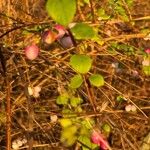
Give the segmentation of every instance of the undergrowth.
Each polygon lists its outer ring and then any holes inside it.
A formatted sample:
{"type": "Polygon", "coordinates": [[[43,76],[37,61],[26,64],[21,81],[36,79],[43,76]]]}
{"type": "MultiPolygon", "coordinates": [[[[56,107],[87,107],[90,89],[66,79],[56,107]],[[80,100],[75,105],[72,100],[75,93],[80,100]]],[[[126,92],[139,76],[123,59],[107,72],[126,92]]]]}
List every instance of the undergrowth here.
{"type": "Polygon", "coordinates": [[[36,0],[17,0],[9,1],[2,0],[0,4],[0,76],[0,150],[8,149],[49,150],[53,149],[74,150],[94,150],[98,149],[119,150],[150,150],[150,122],[149,118],[150,114],[150,31],[150,18],[149,1],[129,0],[111,0],[107,1],[91,0],[36,0]]]}

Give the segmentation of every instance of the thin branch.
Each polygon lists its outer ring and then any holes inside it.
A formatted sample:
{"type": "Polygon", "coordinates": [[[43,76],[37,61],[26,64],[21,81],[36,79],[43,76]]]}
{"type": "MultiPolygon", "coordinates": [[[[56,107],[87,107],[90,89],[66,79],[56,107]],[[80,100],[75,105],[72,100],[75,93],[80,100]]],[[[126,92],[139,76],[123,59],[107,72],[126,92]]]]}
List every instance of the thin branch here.
{"type": "Polygon", "coordinates": [[[4,76],[4,80],[6,85],[6,121],[7,119],[6,124],[6,140],[7,138],[6,143],[6,148],[7,150],[11,150],[11,105],[10,103],[11,99],[10,101],[11,86],[9,80],[7,76],[6,66],[6,62],[3,54],[2,49],[3,48],[1,44],[0,47],[0,60],[2,68],[2,73],[1,71],[3,78],[4,76]]]}
{"type": "MultiPolygon", "coordinates": [[[[33,108],[31,101],[31,98],[29,94],[28,89],[29,83],[25,80],[25,76],[21,69],[19,67],[18,70],[21,80],[23,84],[25,83],[24,89],[24,93],[26,97],[27,102],[28,114],[28,128],[27,133],[28,147],[29,145],[28,150],[32,150],[33,146],[33,136],[31,135],[33,131],[33,126],[34,120],[33,122],[34,117],[34,113],[33,108]]],[[[14,62],[17,66],[17,60],[18,59],[14,58],[14,62]]]]}
{"type": "Polygon", "coordinates": [[[89,100],[92,106],[95,113],[96,113],[96,108],[95,99],[93,98],[93,94],[88,85],[87,80],[86,82],[86,78],[87,77],[83,76],[84,80],[84,82],[87,92],[89,100]]]}
{"type": "Polygon", "coordinates": [[[4,78],[4,79],[6,86],[6,121],[7,119],[6,124],[6,140],[7,138],[6,143],[6,148],[7,150],[11,150],[11,113],[10,98],[11,86],[9,81],[8,80],[6,68],[6,63],[2,50],[3,46],[2,48],[2,43],[0,46],[0,60],[2,68],[2,69],[1,73],[4,78]]]}
{"type": "Polygon", "coordinates": [[[126,40],[136,38],[143,38],[148,34],[142,33],[136,33],[138,34],[134,34],[122,35],[117,36],[106,38],[104,38],[104,40],[105,42],[113,40],[122,39],[126,40]]]}
{"type": "Polygon", "coordinates": [[[91,12],[93,21],[94,24],[95,22],[95,15],[94,11],[93,2],[92,0],[88,0],[90,1],[91,12]]]}
{"type": "Polygon", "coordinates": [[[11,113],[10,98],[10,94],[11,88],[10,81],[9,83],[7,76],[5,79],[6,81],[7,89],[6,93],[7,91],[6,98],[6,104],[7,102],[6,107],[6,117],[7,121],[6,126],[6,134],[7,142],[6,140],[7,143],[6,148],[7,146],[7,150],[11,150],[11,113]]]}

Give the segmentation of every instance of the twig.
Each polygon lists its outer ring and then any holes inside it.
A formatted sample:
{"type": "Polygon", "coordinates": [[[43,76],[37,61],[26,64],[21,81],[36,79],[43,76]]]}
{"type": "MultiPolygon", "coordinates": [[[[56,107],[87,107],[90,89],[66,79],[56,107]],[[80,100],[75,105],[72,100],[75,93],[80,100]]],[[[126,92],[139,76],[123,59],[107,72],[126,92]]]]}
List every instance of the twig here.
{"type": "Polygon", "coordinates": [[[6,68],[6,62],[2,52],[2,43],[0,46],[0,60],[2,68],[2,75],[4,78],[4,79],[6,86],[7,90],[6,91],[6,120],[7,118],[6,125],[6,140],[7,138],[6,143],[6,148],[7,150],[11,150],[11,113],[10,100],[10,96],[11,86],[9,81],[8,80],[6,68]]]}
{"type": "Polygon", "coordinates": [[[28,111],[29,115],[28,113],[28,134],[27,132],[28,146],[29,144],[28,150],[32,150],[33,144],[33,136],[32,138],[31,134],[33,131],[33,124],[34,112],[32,107],[33,107],[31,103],[31,99],[29,94],[28,91],[28,84],[26,84],[25,87],[25,95],[27,99],[28,111]]]}
{"type": "Polygon", "coordinates": [[[90,4],[92,17],[93,21],[94,24],[95,22],[95,15],[93,5],[93,1],[91,0],[89,0],[90,4]]]}
{"type": "Polygon", "coordinates": [[[16,19],[10,16],[7,15],[9,14],[0,13],[0,15],[7,18],[12,20],[13,21],[17,22],[16,23],[24,24],[26,23],[19,21],[21,20],[16,20],[16,19]]]}
{"type": "Polygon", "coordinates": [[[146,20],[150,20],[150,16],[143,16],[145,17],[135,18],[134,17],[133,21],[137,21],[146,20]]]}
{"type": "MultiPolygon", "coordinates": [[[[34,114],[33,107],[31,103],[31,99],[28,91],[28,87],[29,83],[26,81],[24,76],[22,70],[21,71],[19,67],[18,70],[20,76],[23,83],[25,83],[24,90],[24,91],[26,98],[27,102],[28,114],[28,130],[27,134],[28,146],[28,150],[32,150],[33,146],[33,138],[31,134],[32,134],[33,130],[33,124],[34,120],[33,122],[34,114]]],[[[18,59],[14,58],[14,63],[17,64],[17,60],[18,59]]]]}
{"type": "Polygon", "coordinates": [[[129,8],[126,2],[124,1],[126,0],[122,0],[123,3],[125,8],[126,9],[129,16],[129,19],[132,20],[132,16],[129,8]]]}
{"type": "Polygon", "coordinates": [[[15,27],[6,31],[6,32],[0,35],[0,38],[2,38],[10,33],[15,31],[21,29],[31,26],[41,25],[48,24],[48,22],[44,22],[42,23],[36,23],[26,24],[22,24],[15,27]]]}
{"type": "Polygon", "coordinates": [[[77,0],[77,11],[78,11],[80,16],[83,21],[85,21],[86,20],[83,13],[82,12],[82,11],[79,4],[79,0],[77,0]]]}
{"type": "Polygon", "coordinates": [[[6,101],[7,105],[6,103],[6,117],[7,121],[6,126],[6,131],[7,143],[6,148],[7,146],[7,150],[11,150],[11,114],[10,99],[10,93],[11,89],[10,82],[9,82],[7,77],[6,76],[5,80],[7,88],[6,101]]]}
{"type": "Polygon", "coordinates": [[[91,91],[86,80],[86,78],[87,77],[83,76],[85,85],[87,92],[89,100],[93,108],[95,113],[96,113],[96,109],[95,100],[93,97],[93,93],[91,91]]]}
{"type": "Polygon", "coordinates": [[[135,104],[131,99],[127,97],[122,93],[118,90],[109,84],[110,83],[105,82],[105,83],[108,87],[112,89],[121,95],[124,95],[122,96],[126,99],[136,107],[147,119],[149,117],[135,104]]]}
{"type": "Polygon", "coordinates": [[[138,34],[134,34],[122,35],[117,36],[106,38],[104,40],[105,42],[113,40],[122,39],[129,40],[127,39],[139,38],[143,38],[147,35],[144,33],[136,33],[138,34]]]}

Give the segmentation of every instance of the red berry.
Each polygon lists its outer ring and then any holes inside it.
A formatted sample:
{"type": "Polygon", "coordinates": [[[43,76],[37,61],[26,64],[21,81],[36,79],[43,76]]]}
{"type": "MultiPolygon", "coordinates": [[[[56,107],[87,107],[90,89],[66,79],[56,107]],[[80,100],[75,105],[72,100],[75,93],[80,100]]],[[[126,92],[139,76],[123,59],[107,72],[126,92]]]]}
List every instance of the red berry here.
{"type": "Polygon", "coordinates": [[[49,30],[48,30],[44,32],[42,36],[43,41],[48,44],[50,44],[54,42],[56,38],[55,33],[54,33],[49,30]]]}
{"type": "Polygon", "coordinates": [[[59,25],[55,25],[54,28],[58,33],[56,37],[58,39],[63,37],[67,32],[67,31],[63,26],[59,25]]]}
{"type": "Polygon", "coordinates": [[[149,48],[144,51],[148,54],[150,54],[150,48],[149,48]]]}

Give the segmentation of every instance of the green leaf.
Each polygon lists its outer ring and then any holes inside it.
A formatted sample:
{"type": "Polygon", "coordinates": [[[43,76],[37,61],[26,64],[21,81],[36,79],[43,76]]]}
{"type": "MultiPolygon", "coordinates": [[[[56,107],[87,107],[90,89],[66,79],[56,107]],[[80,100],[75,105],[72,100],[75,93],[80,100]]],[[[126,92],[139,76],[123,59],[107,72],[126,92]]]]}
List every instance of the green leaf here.
{"type": "Polygon", "coordinates": [[[88,150],[90,149],[84,146],[82,146],[82,150],[88,150]]]}
{"type": "Polygon", "coordinates": [[[104,40],[99,36],[94,36],[96,37],[92,38],[92,41],[97,42],[101,47],[104,43],[104,40]]]}
{"type": "Polygon", "coordinates": [[[83,147],[86,148],[88,149],[86,150],[90,149],[91,150],[92,149],[93,150],[97,148],[98,146],[97,145],[92,143],[89,137],[82,135],[80,137],[79,135],[78,141],[84,145],[83,147]]]}
{"type": "Polygon", "coordinates": [[[132,0],[126,0],[127,5],[130,7],[132,6],[134,1],[132,0]]]}
{"type": "Polygon", "coordinates": [[[62,127],[65,128],[72,125],[72,123],[71,119],[63,118],[64,119],[60,119],[59,121],[62,127]]]}
{"type": "Polygon", "coordinates": [[[70,126],[68,127],[63,129],[61,133],[61,139],[60,137],[61,142],[65,143],[67,145],[65,146],[70,146],[74,144],[77,138],[75,134],[76,134],[78,128],[75,126],[70,126]]]}
{"type": "Polygon", "coordinates": [[[78,134],[88,136],[90,135],[90,130],[88,129],[83,125],[80,129],[80,133],[78,134]]]}
{"type": "Polygon", "coordinates": [[[73,69],[77,72],[82,74],[89,73],[87,72],[91,69],[92,61],[90,57],[85,55],[77,54],[79,55],[73,55],[70,60],[70,64],[73,69]]]}
{"type": "Polygon", "coordinates": [[[73,34],[76,39],[91,39],[95,37],[96,33],[92,27],[87,24],[83,23],[78,23],[72,28],[71,29],[71,30],[73,34]]]}
{"type": "Polygon", "coordinates": [[[90,118],[87,118],[85,119],[81,122],[83,126],[87,128],[87,129],[91,129],[94,125],[95,124],[94,120],[90,118]]]}
{"type": "Polygon", "coordinates": [[[84,111],[82,109],[81,106],[78,106],[75,108],[75,112],[80,113],[84,111]]]}
{"type": "Polygon", "coordinates": [[[73,111],[69,109],[63,109],[62,112],[63,117],[66,118],[76,118],[77,116],[77,114],[73,111]]]}
{"type": "Polygon", "coordinates": [[[102,125],[102,129],[107,133],[110,133],[111,132],[111,128],[109,124],[107,123],[106,123],[102,125]]]}
{"type": "Polygon", "coordinates": [[[70,102],[71,106],[76,107],[84,101],[82,99],[77,97],[74,97],[70,99],[70,102]]]}
{"type": "Polygon", "coordinates": [[[73,136],[77,131],[78,128],[74,125],[67,127],[62,130],[62,136],[65,138],[69,138],[73,136]]]}
{"type": "Polygon", "coordinates": [[[120,94],[118,97],[117,95],[116,101],[121,103],[122,102],[125,100],[120,94]]]}
{"type": "Polygon", "coordinates": [[[68,104],[69,98],[68,94],[66,93],[63,94],[57,97],[56,102],[57,104],[62,105],[60,104],[64,105],[68,104]]]}
{"type": "Polygon", "coordinates": [[[46,4],[46,9],[50,17],[52,17],[54,20],[55,21],[60,24],[66,26],[72,21],[76,11],[76,0],[48,0],[46,4]]]}
{"type": "Polygon", "coordinates": [[[99,19],[103,20],[107,20],[111,17],[110,16],[106,14],[104,9],[100,8],[102,9],[98,9],[98,13],[97,11],[99,18],[99,19]]]}
{"type": "Polygon", "coordinates": [[[90,4],[90,1],[89,0],[85,0],[83,1],[87,4],[90,4]]]}
{"type": "Polygon", "coordinates": [[[103,86],[104,84],[104,79],[102,75],[98,74],[94,74],[90,76],[89,80],[91,84],[97,87],[103,86]]]}
{"type": "Polygon", "coordinates": [[[125,15],[126,13],[125,9],[121,6],[119,5],[118,4],[115,8],[116,11],[121,15],[125,15]]]}
{"type": "Polygon", "coordinates": [[[150,76],[150,66],[143,66],[142,68],[145,75],[150,76]]]}
{"type": "Polygon", "coordinates": [[[129,21],[129,19],[126,13],[126,11],[121,5],[117,5],[115,8],[115,10],[120,16],[124,21],[129,21]]]}
{"type": "Polygon", "coordinates": [[[76,142],[77,138],[77,136],[73,135],[75,136],[73,136],[69,138],[68,139],[66,144],[67,146],[71,146],[76,142]]]}
{"type": "Polygon", "coordinates": [[[79,74],[80,75],[75,75],[72,79],[71,77],[70,87],[74,89],[79,88],[83,82],[82,76],[79,74]]]}
{"type": "Polygon", "coordinates": [[[110,47],[109,48],[109,52],[113,53],[112,52],[115,54],[115,53],[118,54],[115,52],[120,51],[128,55],[134,55],[135,54],[135,50],[133,46],[125,44],[123,44],[112,42],[110,47]]]}

